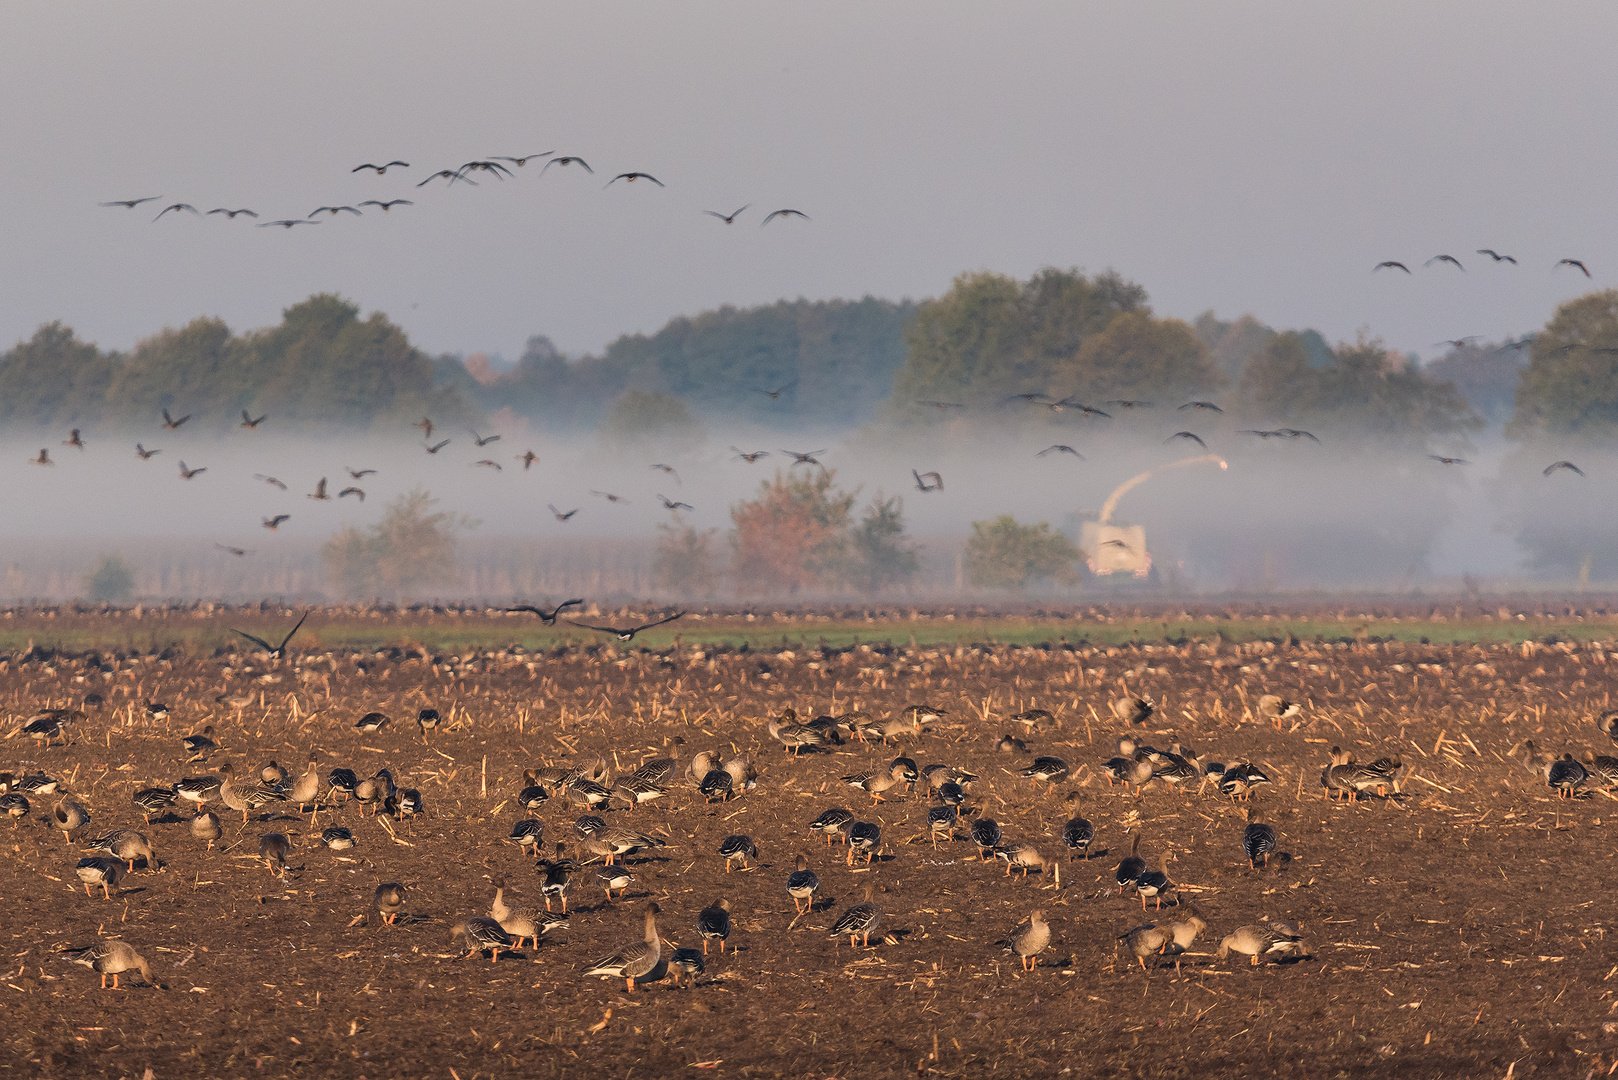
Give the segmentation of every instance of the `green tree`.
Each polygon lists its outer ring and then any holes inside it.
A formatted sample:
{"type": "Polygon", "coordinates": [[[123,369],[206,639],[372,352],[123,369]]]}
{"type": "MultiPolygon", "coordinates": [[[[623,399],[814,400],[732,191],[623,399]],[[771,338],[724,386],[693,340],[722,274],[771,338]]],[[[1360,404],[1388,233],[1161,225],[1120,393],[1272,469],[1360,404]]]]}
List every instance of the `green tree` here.
{"type": "Polygon", "coordinates": [[[1520,438],[1541,435],[1610,439],[1618,430],[1618,290],[1605,290],[1585,295],[1561,305],[1530,347],[1530,361],[1517,390],[1515,410],[1506,434],[1520,438]]]}
{"type": "Polygon", "coordinates": [[[71,328],[58,321],[42,325],[30,340],[18,343],[0,357],[0,423],[28,423],[44,425],[66,420],[91,419],[99,415],[119,357],[101,353],[94,345],[80,341],[71,328]]]}
{"type": "Polygon", "coordinates": [[[602,443],[615,448],[647,448],[653,446],[677,450],[692,450],[706,439],[706,429],[682,400],[669,394],[632,390],[619,397],[614,403],[600,429],[602,443]]]}
{"type": "Polygon", "coordinates": [[[244,350],[222,319],[198,318],[178,330],[165,329],[140,341],[114,375],[107,396],[107,416],[130,425],[150,425],[165,407],[197,415],[199,423],[211,421],[213,427],[234,424],[238,409],[250,404],[256,391],[243,366],[244,350]]]}
{"type": "Polygon", "coordinates": [[[1353,344],[1339,344],[1324,367],[1311,366],[1307,337],[1294,331],[1278,334],[1258,357],[1251,359],[1243,373],[1240,390],[1244,411],[1256,417],[1314,424],[1341,431],[1366,433],[1385,439],[1424,440],[1430,436],[1459,434],[1479,428],[1484,423],[1451,383],[1429,380],[1412,360],[1390,353],[1378,339],[1362,337],[1353,344]]]}
{"type": "Polygon", "coordinates": [[[1001,515],[992,520],[972,522],[973,534],[967,543],[965,565],[968,582],[977,587],[1001,589],[1020,589],[1044,580],[1070,585],[1079,581],[1075,565],[1081,554],[1068,539],[1043,522],[1033,525],[1019,524],[1012,515],[1001,515]]]}
{"type": "Polygon", "coordinates": [[[1208,358],[1207,351],[1190,326],[1176,319],[1156,319],[1141,310],[1119,313],[1103,329],[1087,337],[1074,356],[1057,366],[1050,393],[1061,398],[1071,396],[1083,401],[1098,401],[1113,397],[1141,399],[1164,398],[1171,400],[1206,394],[1218,388],[1223,380],[1208,358]]]}
{"type": "Polygon", "coordinates": [[[835,471],[823,469],[815,473],[785,475],[778,470],[772,480],[762,482],[757,498],[732,505],[733,576],[739,591],[745,594],[796,593],[804,588],[837,584],[846,556],[847,531],[855,496],[834,488],[835,471]]]}
{"type": "Polygon", "coordinates": [[[889,586],[905,583],[913,579],[919,568],[918,552],[904,539],[903,502],[901,496],[884,497],[879,493],[867,506],[858,524],[850,530],[848,538],[848,564],[845,572],[848,581],[863,592],[876,593],[889,586]]]}
{"type": "MultiPolygon", "coordinates": [[[[986,272],[960,275],[943,297],[921,304],[906,334],[908,353],[896,377],[889,415],[896,418],[928,416],[917,400],[945,400],[973,403],[998,402],[1010,394],[1032,392],[1055,394],[1059,386],[1101,385],[1109,376],[1091,376],[1082,358],[1085,343],[1124,313],[1150,317],[1145,290],[1110,271],[1090,278],[1074,270],[1047,268],[1023,284],[1005,276],[986,272]]],[[[1125,343],[1120,340],[1092,357],[1105,362],[1125,343]]],[[[1192,333],[1192,352],[1204,352],[1192,333]]]]}
{"type": "Polygon", "coordinates": [[[718,529],[699,530],[687,525],[675,526],[659,523],[657,545],[653,563],[653,579],[659,586],[685,596],[707,596],[713,592],[719,581],[717,553],[712,546],[718,529]]]}
{"type": "Polygon", "coordinates": [[[456,532],[475,527],[475,521],[433,508],[438,502],[419,487],[390,502],[381,520],[365,532],[346,526],[322,547],[322,555],[330,582],[347,597],[395,596],[403,599],[410,591],[453,580],[456,572],[456,532]]]}
{"type": "Polygon", "coordinates": [[[121,555],[103,555],[95,567],[85,578],[85,590],[90,600],[105,603],[125,603],[133,596],[136,584],[134,571],[121,555]]]}

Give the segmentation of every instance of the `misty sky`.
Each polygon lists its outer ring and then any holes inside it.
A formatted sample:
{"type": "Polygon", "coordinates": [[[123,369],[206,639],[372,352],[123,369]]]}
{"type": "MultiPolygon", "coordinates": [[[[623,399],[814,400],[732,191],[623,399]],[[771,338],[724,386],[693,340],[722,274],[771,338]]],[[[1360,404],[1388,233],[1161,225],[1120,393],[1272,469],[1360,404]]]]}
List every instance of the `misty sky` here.
{"type": "Polygon", "coordinates": [[[376,3],[12,5],[0,41],[0,94],[8,104],[0,176],[8,217],[0,281],[0,344],[59,317],[108,349],[208,313],[242,330],[275,322],[282,307],[325,289],[391,315],[428,351],[517,353],[538,332],[575,355],[683,313],[790,297],[935,296],[963,269],[1026,275],[1045,265],[1117,270],[1147,286],[1158,313],[1190,318],[1207,308],[1350,339],[1361,327],[1427,357],[1445,337],[1517,335],[1541,326],[1559,301],[1616,280],[1618,75],[1606,55],[1618,33],[1612,4],[966,3],[444,4],[376,3]],[[289,230],[154,211],[173,200],[299,218],[320,205],[400,197],[416,205],[289,230]],[[584,156],[596,175],[531,163],[506,182],[415,188],[429,172],[485,156],[549,151],[584,156]],[[398,157],[414,167],[378,179],[349,169],[398,157]],[[629,169],[654,173],[666,187],[604,183],[629,169]],[[97,201],[161,195],[164,201],[125,212],[97,201]],[[1561,256],[1587,260],[1595,279],[1550,267],[1561,256]],[[758,225],[764,213],[785,206],[814,218],[758,225]],[[1469,272],[1420,264],[1440,251],[1460,256],[1469,272]],[[1384,257],[1406,260],[1416,276],[1369,270],[1384,257]],[[1518,256],[1515,269],[1471,253],[1483,246],[1518,256]],[[730,227],[700,212],[753,207],[730,227]]]}

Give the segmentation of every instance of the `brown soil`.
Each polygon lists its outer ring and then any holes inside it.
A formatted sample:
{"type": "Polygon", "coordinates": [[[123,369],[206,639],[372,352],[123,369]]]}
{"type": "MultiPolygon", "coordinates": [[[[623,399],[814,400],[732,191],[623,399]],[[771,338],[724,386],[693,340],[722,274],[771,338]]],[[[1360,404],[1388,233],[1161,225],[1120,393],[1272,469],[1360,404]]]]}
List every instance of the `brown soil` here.
{"type": "MultiPolygon", "coordinates": [[[[18,733],[5,743],[6,767],[62,777],[94,814],[83,836],[141,827],[166,865],[132,874],[118,899],[87,898],[72,869],[80,851],[48,825],[51,795],[14,831],[0,824],[0,909],[8,939],[0,1065],[16,1076],[198,1077],[597,1076],[724,1074],[762,1076],[1462,1076],[1603,1076],[1618,1060],[1614,996],[1607,798],[1560,801],[1507,753],[1523,737],[1556,751],[1606,747],[1590,718],[1607,705],[1607,655],[1592,648],[1262,644],[1067,651],[1005,648],[790,654],[608,651],[427,657],[384,654],[301,655],[279,667],[259,657],[10,657],[0,679],[13,730],[35,709],[105,695],[63,746],[40,749],[18,733]],[[668,850],[634,859],[628,899],[608,903],[587,870],[571,891],[571,928],[513,956],[460,958],[448,928],[488,908],[491,876],[510,875],[518,900],[541,902],[531,860],[506,842],[524,767],[603,756],[623,769],[662,752],[681,759],[669,799],[607,818],[668,837],[668,850]],[[218,805],[229,847],[209,853],[178,816],[144,827],[129,794],[227,761],[255,769],[272,757],[299,773],[309,751],[366,775],[384,765],[426,797],[428,817],[387,827],[350,805],[320,813],[319,824],[266,812],[248,824],[218,805]],[[934,850],[923,837],[924,796],[876,804],[837,779],[903,753],[978,771],[968,804],[1056,856],[1062,822],[1078,811],[1094,821],[1103,855],[1017,881],[961,839],[934,850]],[[1218,759],[1260,761],[1277,780],[1257,795],[1287,855],[1255,872],[1241,857],[1242,810],[1213,793],[1180,795],[1155,784],[1138,800],[1097,777],[1119,731],[1105,716],[1122,680],[1161,706],[1141,736],[1163,746],[1175,736],[1218,759]],[[1117,936],[1160,916],[1111,884],[1137,815],[1147,854],[1176,853],[1170,874],[1211,925],[1184,961],[1145,972],[1117,951],[1117,936]],[[694,988],[583,978],[583,965],[638,937],[642,906],[655,899],[667,938],[693,948],[698,909],[728,897],[737,929],[694,988]],[[899,750],[853,745],[792,760],[766,735],[763,718],[787,704],[806,716],[862,707],[880,715],[925,700],[950,712],[899,750]],[[1329,805],[1317,781],[1332,742],[1367,760],[1398,753],[1413,767],[1400,797],[1329,805]],[[97,976],[52,954],[103,935],[123,937],[147,957],[166,989],[99,990],[97,976]],[[1212,955],[1224,933],[1266,919],[1298,923],[1314,947],[1310,960],[1257,966],[1212,955]],[[762,768],[757,790],[727,804],[704,805],[683,775],[694,750],[749,751],[762,768]],[[1029,737],[1030,751],[1066,757],[1076,774],[1052,788],[1014,775],[1029,756],[995,751],[1007,714],[1036,704],[1057,714],[1056,730],[1029,737]],[[851,869],[804,825],[835,804],[883,824],[886,850],[871,870],[851,869]],[[890,936],[862,949],[825,930],[871,881],[890,936]],[[1031,974],[994,945],[1036,906],[1046,911],[1055,939],[1031,974]],[[396,926],[357,920],[379,881],[407,882],[409,917],[396,926]],[[824,883],[816,911],[797,921],[783,882],[802,850],[824,883]],[[253,857],[264,832],[299,832],[284,881],[253,857]],[[715,849],[733,831],[754,837],[762,862],[727,876],[715,849]],[[1267,691],[1303,702],[1303,714],[1276,727],[1248,710],[1267,691]],[[186,765],[178,737],[211,722],[224,749],[186,765]],[[317,844],[319,827],[352,826],[360,846],[334,853],[317,844]],[[408,721],[429,704],[451,720],[428,741],[408,721]],[[353,721],[372,708],[395,718],[381,733],[356,734],[353,721]],[[166,719],[145,714],[151,699],[172,707],[166,719]],[[256,695],[240,712],[218,696],[256,695]]],[[[538,813],[549,839],[570,839],[576,810],[557,797],[538,813]]]]}

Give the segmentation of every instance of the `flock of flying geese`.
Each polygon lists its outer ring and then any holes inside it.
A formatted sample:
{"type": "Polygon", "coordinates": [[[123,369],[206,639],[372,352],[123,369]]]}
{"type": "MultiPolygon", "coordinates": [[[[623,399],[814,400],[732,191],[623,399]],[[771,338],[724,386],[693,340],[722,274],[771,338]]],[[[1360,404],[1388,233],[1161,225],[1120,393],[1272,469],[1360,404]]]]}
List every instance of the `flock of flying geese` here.
{"type": "MultiPolygon", "coordinates": [[[[553,151],[520,156],[494,156],[435,171],[414,185],[418,189],[441,180],[447,188],[459,183],[479,187],[475,174],[501,181],[515,177],[512,166],[522,170],[530,161],[545,160],[537,172],[542,176],[551,166],[575,167],[592,176],[595,171],[583,158],[575,155],[557,155],[553,151]]],[[[289,230],[300,225],[318,225],[324,219],[346,214],[363,217],[365,207],[374,207],[386,214],[397,206],[414,206],[413,200],[404,198],[367,199],[355,204],[321,205],[302,218],[284,218],[257,222],[260,228],[280,227],[289,230]]],[[[221,207],[203,211],[187,201],[165,205],[152,220],[159,221],[170,213],[204,216],[224,215],[228,221],[243,216],[257,220],[260,216],[254,209],[221,207]]],[[[391,170],[410,169],[410,162],[391,160],[383,164],[363,163],[350,170],[351,174],[366,173],[374,177],[384,176],[391,170]]],[[[645,181],[660,188],[667,187],[658,178],[644,171],[631,171],[616,174],[603,186],[609,188],[620,181],[630,184],[645,181]]],[[[103,201],[99,206],[133,210],[145,204],[160,201],[163,196],[103,201]]],[[[797,218],[810,220],[807,214],[793,208],[781,208],[766,214],[760,222],[761,227],[775,220],[797,218]]],[[[748,204],[728,214],[709,210],[701,212],[731,226],[752,204],[748,204]]]]}

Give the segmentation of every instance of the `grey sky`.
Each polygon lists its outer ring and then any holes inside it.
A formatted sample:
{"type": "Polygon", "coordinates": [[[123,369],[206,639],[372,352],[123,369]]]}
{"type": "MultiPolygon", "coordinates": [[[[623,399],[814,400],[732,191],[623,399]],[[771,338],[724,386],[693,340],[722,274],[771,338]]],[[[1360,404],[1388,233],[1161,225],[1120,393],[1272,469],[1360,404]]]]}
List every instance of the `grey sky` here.
{"type": "Polygon", "coordinates": [[[1518,334],[1540,326],[1558,301],[1615,281],[1618,77],[1608,58],[1618,17],[1612,4],[1391,3],[921,4],[318,3],[13,4],[0,37],[0,94],[8,104],[0,179],[8,217],[0,280],[0,346],[57,317],[109,348],[206,313],[250,329],[315,290],[334,290],[391,315],[427,350],[519,352],[527,335],[543,332],[574,354],[703,308],[800,296],[935,296],[959,271],[984,268],[1023,276],[1044,265],[1114,268],[1147,286],[1158,312],[1190,318],[1207,308],[1351,338],[1360,326],[1428,356],[1440,338],[1518,334]],[[145,196],[296,218],[323,204],[405,196],[417,205],[288,231],[221,219],[97,208],[97,201],[145,196]],[[415,188],[429,172],[487,155],[548,151],[583,155],[597,173],[530,165],[507,182],[415,188]],[[414,167],[379,179],[349,174],[354,164],[398,156],[414,167]],[[651,171],[669,186],[603,184],[617,171],[651,171]],[[1472,252],[1486,246],[1516,255],[1522,265],[1498,269],[1472,252]],[[699,212],[747,204],[753,208],[730,228],[699,212]],[[1550,266],[1564,255],[1589,261],[1595,280],[1550,266]],[[1440,251],[1460,256],[1469,272],[1419,265],[1440,251]],[[800,208],[815,220],[757,223],[778,207],[800,208]],[[1384,257],[1406,260],[1416,276],[1369,272],[1384,257]]]}

